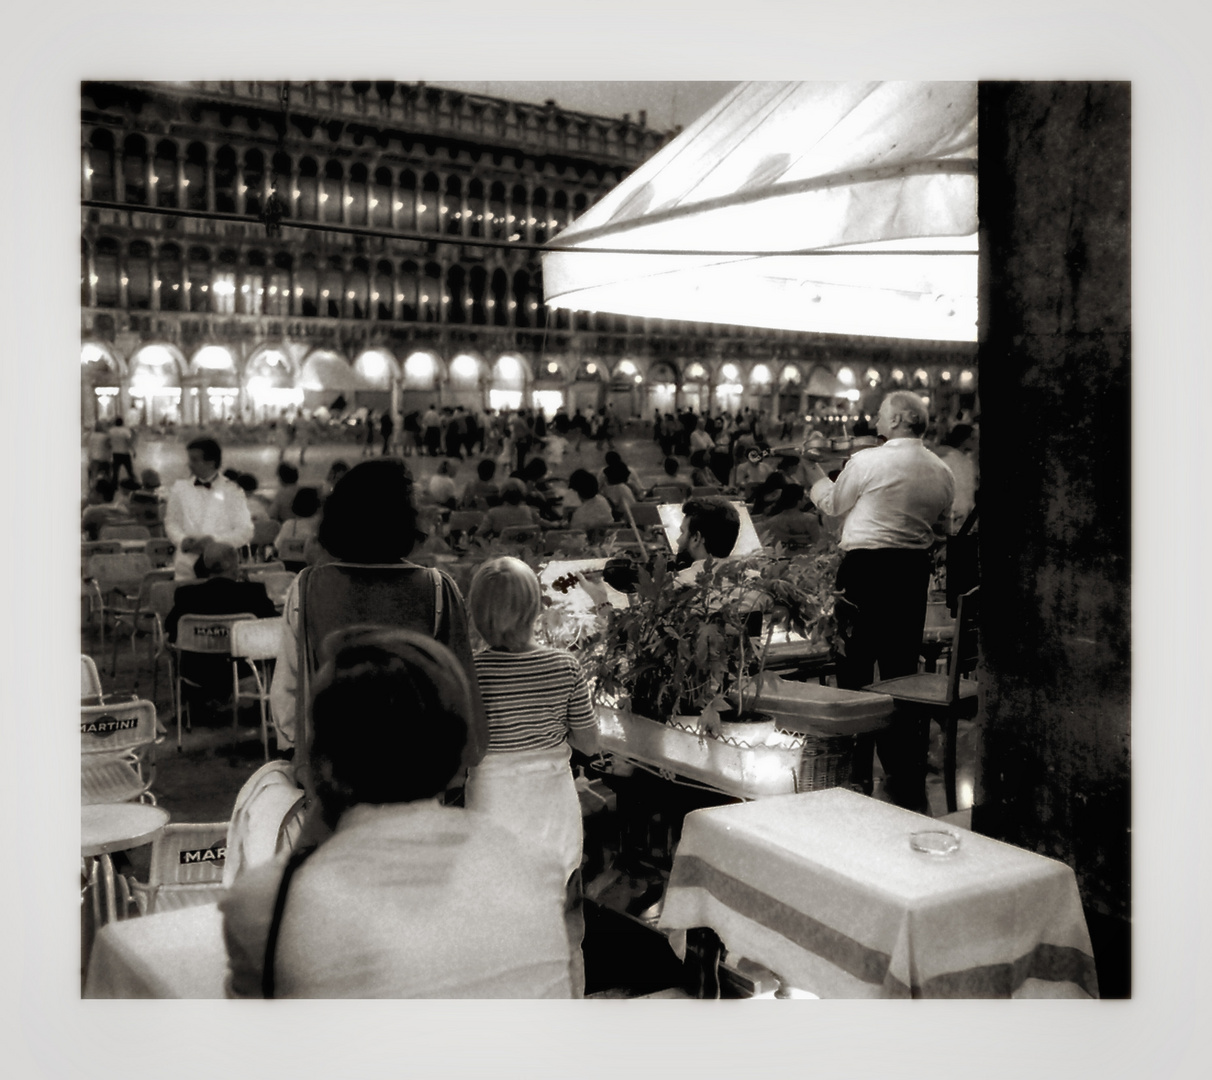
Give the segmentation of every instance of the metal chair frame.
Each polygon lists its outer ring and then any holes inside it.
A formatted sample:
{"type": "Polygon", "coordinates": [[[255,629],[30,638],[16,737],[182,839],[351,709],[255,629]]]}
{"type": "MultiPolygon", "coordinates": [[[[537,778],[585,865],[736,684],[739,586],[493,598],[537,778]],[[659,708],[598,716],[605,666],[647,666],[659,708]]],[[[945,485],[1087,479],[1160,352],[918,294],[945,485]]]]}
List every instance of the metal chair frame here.
{"type": "MultiPolygon", "coordinates": [[[[184,654],[223,655],[232,659],[233,686],[238,688],[237,658],[232,657],[232,623],[245,620],[256,620],[250,612],[230,615],[183,615],[178,622],[176,641],[173,645],[175,674],[174,679],[174,705],[176,716],[178,753],[182,751],[182,719],[185,714],[185,727],[192,732],[192,719],[189,715],[189,707],[183,700],[183,682],[196,685],[182,676],[182,658],[184,654]]],[[[232,730],[238,729],[239,698],[233,694],[232,707],[232,730]]]]}
{"type": "Polygon", "coordinates": [[[83,804],[148,800],[155,806],[156,798],[150,789],[155,777],[155,747],[160,741],[156,733],[156,709],[151,701],[139,699],[127,702],[81,706],[81,796],[83,804]]]}

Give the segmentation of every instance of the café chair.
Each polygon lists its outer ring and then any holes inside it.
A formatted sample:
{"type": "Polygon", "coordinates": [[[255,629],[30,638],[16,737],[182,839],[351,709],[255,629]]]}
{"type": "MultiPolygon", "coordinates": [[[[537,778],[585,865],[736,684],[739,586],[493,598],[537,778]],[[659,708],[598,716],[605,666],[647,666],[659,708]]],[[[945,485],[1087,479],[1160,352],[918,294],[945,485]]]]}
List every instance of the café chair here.
{"type": "Polygon", "coordinates": [[[126,525],[116,525],[102,525],[99,532],[99,540],[151,540],[151,532],[146,526],[134,524],[126,525]]]}
{"type": "Polygon", "coordinates": [[[979,586],[960,596],[951,649],[951,656],[947,673],[926,672],[878,681],[864,688],[868,691],[885,694],[893,698],[897,708],[918,717],[927,725],[931,719],[937,720],[944,734],[944,782],[948,813],[955,813],[957,809],[956,785],[958,721],[974,719],[979,711],[978,684],[974,679],[961,679],[961,674],[975,670],[978,659],[979,586]]]}
{"type": "Polygon", "coordinates": [[[86,654],[81,654],[81,697],[102,699],[103,690],[99,674],[93,659],[86,654]]]}
{"type": "Polygon", "coordinates": [[[151,538],[143,550],[155,569],[173,567],[176,548],[172,541],[166,538],[151,538]]]}
{"type": "Polygon", "coordinates": [[[149,790],[155,778],[156,713],[154,704],[146,699],[128,702],[81,706],[80,719],[81,749],[81,804],[117,803],[138,800],[156,803],[155,795],[149,790]]]}
{"type": "Polygon", "coordinates": [[[671,486],[657,485],[652,490],[652,500],[659,504],[675,503],[679,505],[685,501],[685,490],[679,486],[671,486]]]}
{"type": "MultiPolygon", "coordinates": [[[[148,606],[152,616],[152,636],[149,642],[149,662],[152,669],[152,700],[155,700],[158,684],[159,659],[166,651],[165,622],[175,603],[175,593],[179,583],[174,580],[158,580],[153,582],[150,593],[148,606]]],[[[172,681],[172,667],[170,654],[170,684],[172,681]]]]}
{"type": "Polygon", "coordinates": [[[284,565],[290,563],[301,565],[306,565],[306,548],[308,541],[308,537],[291,537],[284,539],[276,545],[276,551],[278,558],[284,565]]]}
{"type": "Polygon", "coordinates": [[[210,823],[169,823],[152,844],[147,883],[129,880],[129,891],[142,916],[219,901],[225,894],[223,883],[229,821],[210,823]]]}
{"type": "Polygon", "coordinates": [[[105,624],[108,612],[107,604],[113,597],[133,598],[137,594],[143,579],[153,568],[148,556],[142,552],[92,555],[88,560],[85,572],[86,587],[99,615],[100,645],[104,651],[105,624]]]}
{"type": "MultiPolygon", "coordinates": [[[[151,605],[151,593],[155,584],[173,580],[173,569],[169,567],[149,571],[140,582],[139,589],[134,597],[117,594],[109,612],[114,616],[113,630],[113,644],[110,678],[116,677],[116,662],[120,640],[119,636],[124,627],[129,629],[129,638],[133,662],[136,658],[136,638],[141,629],[146,629],[154,635],[156,617],[151,605]]],[[[138,687],[139,667],[135,665],[133,686],[138,687]]]]}
{"type": "MultiPolygon", "coordinates": [[[[178,623],[176,640],[172,647],[175,654],[174,702],[176,717],[178,753],[182,751],[182,724],[192,732],[192,719],[189,714],[189,706],[183,700],[184,684],[196,687],[200,685],[184,677],[182,671],[184,657],[189,654],[231,657],[232,634],[231,629],[235,622],[256,619],[250,612],[231,615],[183,615],[178,623]]],[[[238,726],[238,699],[233,695],[232,706],[232,718],[233,730],[238,726]]],[[[237,667],[233,658],[233,670],[237,667]]],[[[233,674],[233,683],[238,681],[233,674]]]]}
{"type": "Polygon", "coordinates": [[[240,700],[252,697],[258,701],[260,711],[261,733],[265,760],[269,761],[268,708],[271,664],[278,654],[283,635],[283,619],[265,619],[238,620],[231,625],[230,651],[232,656],[233,702],[237,711],[240,700]],[[243,690],[240,685],[238,670],[240,660],[246,661],[251,668],[256,687],[255,691],[243,690]]]}

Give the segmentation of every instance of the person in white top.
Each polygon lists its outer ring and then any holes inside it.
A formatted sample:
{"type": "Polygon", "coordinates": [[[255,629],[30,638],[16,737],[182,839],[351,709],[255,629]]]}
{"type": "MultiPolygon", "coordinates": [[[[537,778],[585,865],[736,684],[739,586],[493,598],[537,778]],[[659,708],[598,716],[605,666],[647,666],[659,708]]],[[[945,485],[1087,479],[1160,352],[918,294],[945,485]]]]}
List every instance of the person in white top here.
{"type": "MultiPolygon", "coordinates": [[[[945,532],[955,491],[955,479],[945,463],[921,443],[929,415],[923,399],[908,391],[894,391],[885,397],[879,409],[877,432],[885,444],[857,452],[849,459],[835,481],[830,481],[817,462],[807,461],[811,500],[824,515],[845,516],[839,545],[844,554],[837,574],[837,591],[841,594],[836,610],[841,648],[837,657],[837,683],[840,688],[858,690],[874,681],[876,664],[882,680],[917,672],[931,567],[929,550],[945,532]]],[[[924,746],[896,723],[877,740],[882,765],[896,784],[886,785],[894,800],[917,809],[924,803],[924,746]]],[[[856,779],[869,784],[868,762],[856,759],[856,779]]]]}
{"type": "Polygon", "coordinates": [[[166,536],[175,544],[174,575],[177,580],[195,579],[194,563],[208,542],[213,541],[230,544],[238,549],[252,540],[254,527],[242,488],[219,473],[222,457],[218,442],[209,438],[197,438],[187,445],[189,468],[192,478],[178,481],[173,485],[168,498],[164,524],[166,536]]]}

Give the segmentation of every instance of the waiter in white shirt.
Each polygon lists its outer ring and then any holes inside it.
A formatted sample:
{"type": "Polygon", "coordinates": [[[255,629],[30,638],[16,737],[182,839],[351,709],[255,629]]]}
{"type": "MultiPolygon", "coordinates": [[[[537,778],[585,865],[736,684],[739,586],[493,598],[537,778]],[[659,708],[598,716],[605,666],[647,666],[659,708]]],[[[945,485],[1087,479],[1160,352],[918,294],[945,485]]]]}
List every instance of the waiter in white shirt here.
{"type": "Polygon", "coordinates": [[[195,439],[187,445],[189,468],[192,478],[175,482],[169,494],[164,523],[166,534],[176,547],[174,568],[176,580],[191,580],[195,578],[194,564],[207,543],[215,541],[239,548],[251,541],[254,528],[243,490],[218,472],[223,455],[216,440],[204,437],[195,439]]]}
{"type": "MultiPolygon", "coordinates": [[[[859,451],[851,457],[832,483],[817,462],[806,461],[812,501],[824,515],[845,516],[840,543],[843,557],[837,576],[838,601],[836,611],[841,649],[837,658],[837,685],[843,689],[860,689],[874,681],[877,662],[880,680],[916,673],[924,624],[931,564],[929,550],[945,530],[955,491],[955,479],[945,463],[921,443],[929,418],[924,400],[909,391],[894,391],[885,397],[879,409],[876,432],[886,440],[883,445],[859,451]]],[[[878,740],[881,761],[890,774],[903,774],[905,799],[920,808],[924,785],[924,759],[918,762],[918,748],[908,748],[909,733],[893,729],[878,740]]],[[[867,782],[866,761],[856,761],[856,778],[867,782]]]]}

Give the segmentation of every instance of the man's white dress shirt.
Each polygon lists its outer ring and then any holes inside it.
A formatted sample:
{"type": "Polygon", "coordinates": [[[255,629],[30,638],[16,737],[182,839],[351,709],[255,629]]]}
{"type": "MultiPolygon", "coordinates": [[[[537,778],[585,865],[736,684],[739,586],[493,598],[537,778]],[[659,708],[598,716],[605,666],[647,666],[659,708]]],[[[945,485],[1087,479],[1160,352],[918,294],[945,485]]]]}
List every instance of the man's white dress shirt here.
{"type": "Polygon", "coordinates": [[[182,552],[181,543],[187,537],[210,537],[216,541],[230,544],[238,548],[250,542],[253,536],[254,528],[243,490],[223,475],[216,475],[209,488],[196,484],[194,478],[177,481],[170,491],[164,521],[166,535],[177,547],[174,563],[175,578],[179,580],[195,579],[194,566],[200,552],[182,552]]]}

